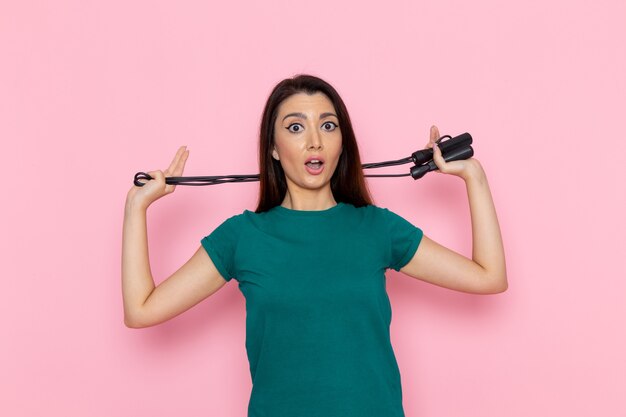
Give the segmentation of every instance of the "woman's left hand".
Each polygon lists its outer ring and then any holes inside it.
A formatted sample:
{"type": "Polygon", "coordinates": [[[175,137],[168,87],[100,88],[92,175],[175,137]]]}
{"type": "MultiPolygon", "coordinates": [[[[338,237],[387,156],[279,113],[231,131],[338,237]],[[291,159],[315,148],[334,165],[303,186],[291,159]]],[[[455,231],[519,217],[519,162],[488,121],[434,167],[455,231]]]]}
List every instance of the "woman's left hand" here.
{"type": "Polygon", "coordinates": [[[475,158],[446,162],[443,157],[441,151],[435,142],[440,138],[440,135],[437,127],[433,125],[430,130],[430,139],[426,146],[428,148],[433,148],[433,160],[438,168],[435,172],[458,176],[466,180],[472,176],[481,174],[483,171],[481,165],[475,158]]]}

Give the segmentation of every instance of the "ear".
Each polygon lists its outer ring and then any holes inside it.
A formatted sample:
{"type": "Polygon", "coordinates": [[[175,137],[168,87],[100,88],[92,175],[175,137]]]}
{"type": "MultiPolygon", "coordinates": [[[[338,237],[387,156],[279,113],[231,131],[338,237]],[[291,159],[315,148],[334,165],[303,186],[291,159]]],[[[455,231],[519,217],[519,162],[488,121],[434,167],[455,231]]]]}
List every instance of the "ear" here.
{"type": "Polygon", "coordinates": [[[275,147],[274,148],[272,152],[272,155],[274,159],[279,160],[280,160],[278,153],[275,147]]]}

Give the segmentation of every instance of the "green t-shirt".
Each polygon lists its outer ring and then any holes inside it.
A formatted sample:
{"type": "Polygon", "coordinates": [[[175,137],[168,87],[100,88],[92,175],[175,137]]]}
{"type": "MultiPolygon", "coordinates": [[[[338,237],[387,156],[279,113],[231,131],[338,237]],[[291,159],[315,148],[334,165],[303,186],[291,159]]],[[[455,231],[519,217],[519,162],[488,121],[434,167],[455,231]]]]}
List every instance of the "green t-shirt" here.
{"type": "Polygon", "coordinates": [[[319,211],[294,210],[279,206],[258,214],[247,210],[226,220],[200,242],[225,280],[235,278],[246,301],[246,346],[253,386],[248,407],[248,417],[404,417],[400,374],[390,339],[391,307],[386,290],[386,268],[398,270],[408,263],[416,251],[423,236],[422,230],[388,209],[371,205],[357,208],[349,203],[340,203],[328,209],[319,211]]]}

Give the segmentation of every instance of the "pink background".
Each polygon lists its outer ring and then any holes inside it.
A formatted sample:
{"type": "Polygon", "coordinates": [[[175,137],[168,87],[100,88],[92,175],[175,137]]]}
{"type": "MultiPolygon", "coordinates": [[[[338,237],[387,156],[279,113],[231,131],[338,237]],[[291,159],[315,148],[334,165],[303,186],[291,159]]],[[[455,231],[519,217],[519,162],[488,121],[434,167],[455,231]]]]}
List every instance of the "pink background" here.
{"type": "MultiPolygon", "coordinates": [[[[510,287],[506,293],[488,296],[472,295],[440,288],[389,270],[388,289],[393,308],[392,339],[401,371],[406,416],[626,416],[626,307],[624,146],[626,81],[626,4],[622,1],[473,1],[390,1],[369,5],[359,1],[274,2],[74,1],[5,1],[0,6],[0,137],[2,141],[1,290],[0,414],[8,416],[245,416],[251,385],[245,349],[245,301],[234,280],[208,299],[177,318],[153,328],[135,330],[124,327],[120,283],[121,232],[125,197],[135,172],[166,168],[180,144],[191,149],[185,175],[257,173],[257,129],[263,105],[275,82],[300,72],[313,73],[331,82],[343,96],[352,117],[365,163],[404,157],[426,145],[430,124],[438,125],[442,134],[472,133],[476,155],[487,171],[505,242],[510,287]]],[[[255,207],[258,182],[204,187],[178,187],[174,194],[156,202],[148,211],[151,264],[157,283],[170,275],[192,255],[203,237],[229,216],[255,207]]],[[[471,233],[465,185],[459,178],[430,174],[417,182],[409,178],[368,180],[377,205],[394,210],[446,246],[471,257],[471,233]]]]}

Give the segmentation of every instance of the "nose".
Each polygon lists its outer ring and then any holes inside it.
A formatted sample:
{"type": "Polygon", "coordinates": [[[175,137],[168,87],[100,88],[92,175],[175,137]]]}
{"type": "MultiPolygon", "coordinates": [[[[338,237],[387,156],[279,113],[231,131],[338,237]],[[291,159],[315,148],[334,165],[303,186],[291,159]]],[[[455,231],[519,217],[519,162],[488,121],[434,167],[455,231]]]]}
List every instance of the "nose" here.
{"type": "Polygon", "coordinates": [[[320,133],[317,129],[311,129],[312,133],[309,136],[308,140],[308,144],[307,144],[309,149],[321,149],[322,147],[322,141],[320,133]]]}

